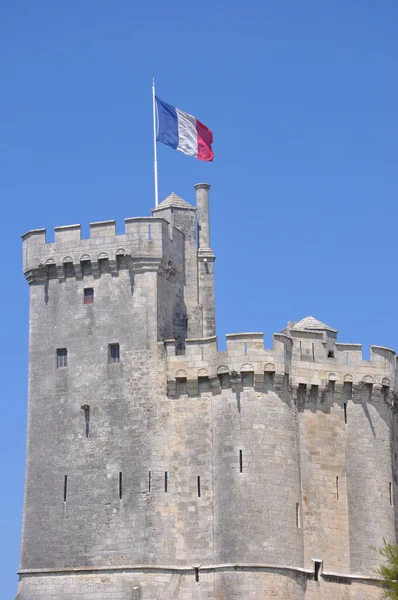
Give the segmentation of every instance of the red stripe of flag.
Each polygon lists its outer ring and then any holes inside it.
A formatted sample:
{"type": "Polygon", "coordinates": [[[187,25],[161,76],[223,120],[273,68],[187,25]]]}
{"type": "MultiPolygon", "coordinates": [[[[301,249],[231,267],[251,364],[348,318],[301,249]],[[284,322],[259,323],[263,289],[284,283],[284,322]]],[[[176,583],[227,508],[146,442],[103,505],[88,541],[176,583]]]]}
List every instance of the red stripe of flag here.
{"type": "Polygon", "coordinates": [[[214,153],[211,147],[213,140],[213,134],[206,126],[196,119],[196,125],[198,140],[198,151],[197,158],[203,161],[210,162],[214,159],[214,153]]]}

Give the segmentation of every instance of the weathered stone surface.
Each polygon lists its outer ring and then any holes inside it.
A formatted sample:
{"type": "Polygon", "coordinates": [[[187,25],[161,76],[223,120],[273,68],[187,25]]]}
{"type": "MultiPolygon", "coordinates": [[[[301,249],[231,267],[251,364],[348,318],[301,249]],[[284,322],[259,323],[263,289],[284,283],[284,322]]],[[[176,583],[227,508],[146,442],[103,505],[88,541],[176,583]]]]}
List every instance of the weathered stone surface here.
{"type": "Polygon", "coordinates": [[[80,240],[80,225],[56,228],[56,242],[46,245],[44,229],[24,235],[24,271],[30,286],[30,350],[28,430],[25,504],[18,600],[239,600],[269,598],[288,600],[374,600],[381,595],[373,570],[379,558],[371,547],[396,538],[397,452],[398,430],[395,410],[396,358],[392,350],[372,346],[369,361],[362,361],[361,346],[337,343],[337,331],[312,317],[288,325],[282,333],[274,335],[272,348],[265,350],[263,333],[228,334],[226,352],[218,352],[215,334],[214,257],[210,244],[207,185],[198,185],[199,246],[197,240],[195,208],[173,194],[155,209],[151,218],[126,219],[125,233],[116,235],[115,222],[91,223],[89,239],[80,240]],[[57,349],[67,349],[67,366],[57,368],[57,349]],[[94,303],[83,304],[84,288],[94,288],[94,303]],[[109,344],[119,344],[120,362],[112,362],[109,344]]]}

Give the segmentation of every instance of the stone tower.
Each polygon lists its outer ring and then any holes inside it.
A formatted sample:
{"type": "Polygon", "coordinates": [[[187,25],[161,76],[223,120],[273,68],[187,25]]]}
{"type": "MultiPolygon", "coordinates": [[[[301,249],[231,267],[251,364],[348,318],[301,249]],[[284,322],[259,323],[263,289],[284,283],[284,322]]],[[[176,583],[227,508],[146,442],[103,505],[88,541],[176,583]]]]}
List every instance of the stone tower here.
{"type": "Polygon", "coordinates": [[[24,272],[30,287],[30,343],[27,459],[20,578],[17,600],[263,600],[360,600],[380,598],[380,587],[373,571],[379,557],[371,547],[396,538],[397,427],[394,405],[396,357],[391,349],[372,346],[369,361],[362,360],[360,345],[338,343],[337,331],[310,316],[274,335],[272,349],[264,349],[263,333],[228,334],[225,351],[219,352],[215,335],[214,256],[210,243],[208,184],[196,186],[196,208],[172,193],[153,211],[153,217],[125,219],[125,233],[117,236],[114,221],[91,223],[89,239],[81,239],[80,225],[55,228],[55,243],[46,243],[46,230],[32,230],[23,236],[24,272]]]}

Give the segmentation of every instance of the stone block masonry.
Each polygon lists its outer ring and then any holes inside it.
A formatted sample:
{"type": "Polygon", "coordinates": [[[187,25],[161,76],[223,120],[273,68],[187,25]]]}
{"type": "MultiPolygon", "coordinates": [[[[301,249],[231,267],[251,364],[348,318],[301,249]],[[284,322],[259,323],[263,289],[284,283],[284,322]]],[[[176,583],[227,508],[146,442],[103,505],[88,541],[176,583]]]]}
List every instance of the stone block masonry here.
{"type": "Polygon", "coordinates": [[[372,600],[380,597],[380,584],[373,571],[380,557],[371,548],[396,539],[397,470],[396,357],[392,350],[372,345],[369,361],[363,361],[360,345],[338,343],[336,330],[309,316],[273,335],[272,348],[265,348],[262,332],[228,334],[225,351],[219,352],[215,335],[214,256],[210,243],[209,184],[196,185],[197,207],[172,194],[153,210],[153,217],[126,219],[124,234],[116,234],[115,221],[91,223],[89,239],[81,239],[80,225],[56,227],[54,243],[46,243],[46,230],[33,230],[23,236],[24,271],[30,288],[29,386],[26,482],[18,600],[234,600],[259,599],[308,600],[372,600]]]}

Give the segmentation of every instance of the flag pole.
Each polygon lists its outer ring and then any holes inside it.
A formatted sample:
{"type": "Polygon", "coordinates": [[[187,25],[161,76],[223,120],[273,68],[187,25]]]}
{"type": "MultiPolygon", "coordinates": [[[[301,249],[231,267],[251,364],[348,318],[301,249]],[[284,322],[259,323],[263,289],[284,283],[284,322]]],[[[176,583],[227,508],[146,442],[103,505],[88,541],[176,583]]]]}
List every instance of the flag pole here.
{"type": "Polygon", "coordinates": [[[158,207],[158,172],[157,157],[156,134],[156,111],[155,88],[155,80],[153,77],[152,90],[153,112],[153,132],[154,154],[154,179],[155,201],[155,206],[158,207]]]}

